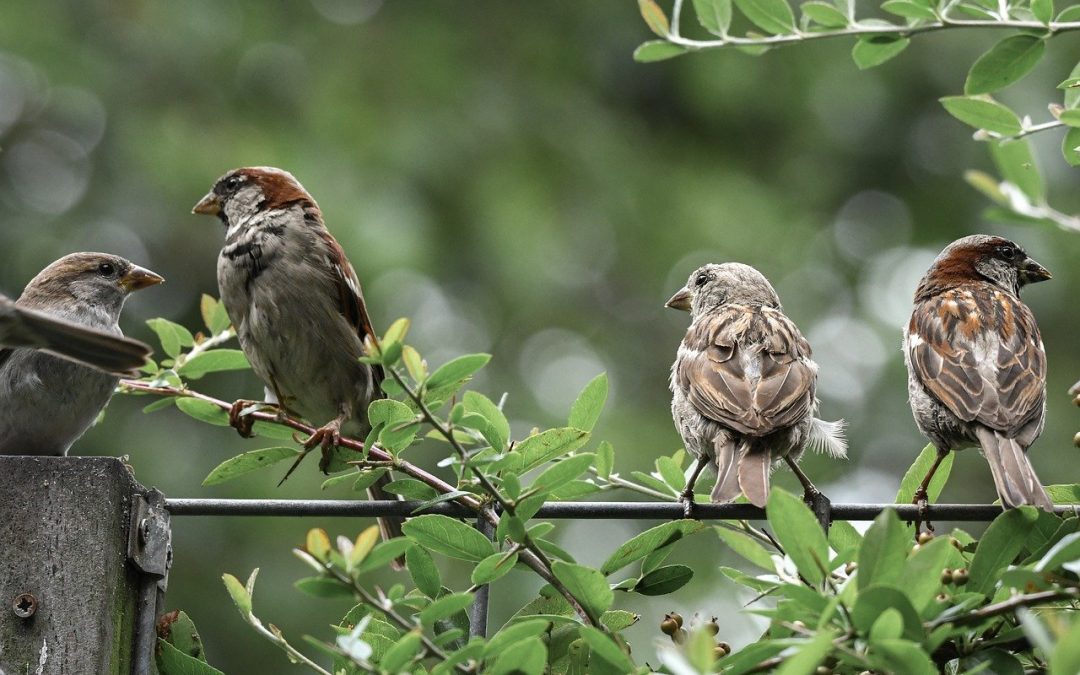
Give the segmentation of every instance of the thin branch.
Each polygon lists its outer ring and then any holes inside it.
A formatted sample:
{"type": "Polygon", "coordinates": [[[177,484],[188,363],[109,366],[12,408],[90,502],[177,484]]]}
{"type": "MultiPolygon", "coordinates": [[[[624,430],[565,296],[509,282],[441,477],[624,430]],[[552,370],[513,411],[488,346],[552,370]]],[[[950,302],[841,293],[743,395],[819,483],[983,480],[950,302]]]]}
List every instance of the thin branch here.
{"type": "Polygon", "coordinates": [[[260,619],[251,614],[249,622],[261,635],[284,650],[292,662],[304,665],[313,670],[321,675],[332,675],[331,673],[312,661],[305,655],[290,644],[287,641],[277,628],[271,625],[272,630],[263,625],[260,619]]]}
{"type": "Polygon", "coordinates": [[[752,46],[773,47],[833,38],[886,36],[907,37],[923,33],[956,28],[986,28],[1031,30],[1044,31],[1050,34],[1080,30],[1080,22],[1053,22],[1046,24],[1036,21],[1012,20],[997,20],[993,21],[944,18],[940,20],[909,26],[862,25],[857,22],[845,28],[754,37],[727,36],[712,40],[696,40],[682,37],[674,30],[666,36],[667,41],[693,51],[752,46]]]}
{"type": "MultiPolygon", "coordinates": [[[[396,470],[420,481],[444,494],[455,491],[456,487],[406,461],[394,458],[391,454],[379,447],[373,446],[367,455],[381,462],[390,462],[396,470]]],[[[193,398],[204,401],[226,411],[231,408],[231,404],[226,402],[190,389],[182,389],[169,386],[153,386],[141,381],[124,379],[119,383],[122,390],[127,390],[167,397],[186,398],[193,398]]],[[[307,435],[314,433],[315,428],[284,414],[255,411],[248,414],[252,419],[284,426],[307,435]]],[[[482,504],[472,496],[464,495],[453,500],[479,513],[483,508],[482,504]]],[[[352,439],[342,438],[339,445],[360,452],[364,452],[364,443],[352,439]]]]}
{"type": "Polygon", "coordinates": [[[936,620],[927,624],[927,628],[934,628],[949,623],[956,625],[976,623],[988,618],[1010,613],[1021,607],[1026,607],[1062,599],[1077,599],[1080,595],[1076,589],[1064,589],[1060,590],[1051,590],[1028,594],[1017,595],[999,603],[988,605],[957,617],[936,620]]]}

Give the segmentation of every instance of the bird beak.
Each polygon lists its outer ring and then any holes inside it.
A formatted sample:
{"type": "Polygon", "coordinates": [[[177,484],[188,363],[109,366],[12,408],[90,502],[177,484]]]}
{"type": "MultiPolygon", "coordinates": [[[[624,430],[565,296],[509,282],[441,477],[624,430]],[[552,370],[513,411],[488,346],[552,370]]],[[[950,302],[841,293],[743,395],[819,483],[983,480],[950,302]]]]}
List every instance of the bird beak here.
{"type": "Polygon", "coordinates": [[[686,311],[690,311],[691,305],[692,292],[688,288],[684,287],[675,294],[665,303],[665,307],[678,310],[686,311]]]}
{"type": "Polygon", "coordinates": [[[197,214],[216,216],[221,212],[221,201],[218,195],[211,191],[204,196],[192,209],[192,213],[197,214]]]}
{"type": "Polygon", "coordinates": [[[157,274],[149,270],[139,266],[133,266],[119,279],[119,285],[128,293],[164,282],[164,278],[157,274]]]}
{"type": "Polygon", "coordinates": [[[1037,262],[1030,258],[1026,258],[1021,264],[1020,269],[1020,276],[1022,283],[1026,284],[1030,283],[1034,283],[1051,279],[1052,275],[1047,269],[1037,262]]]}

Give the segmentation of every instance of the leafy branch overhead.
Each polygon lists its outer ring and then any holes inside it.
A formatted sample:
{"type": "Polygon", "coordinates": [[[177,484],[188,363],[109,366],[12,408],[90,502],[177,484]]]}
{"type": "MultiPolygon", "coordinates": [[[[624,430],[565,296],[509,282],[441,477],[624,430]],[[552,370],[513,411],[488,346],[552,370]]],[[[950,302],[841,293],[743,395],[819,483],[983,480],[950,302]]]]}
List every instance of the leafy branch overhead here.
{"type": "Polygon", "coordinates": [[[1040,62],[1052,37],[1080,29],[1080,5],[1072,5],[1056,11],[1052,0],[885,0],[879,8],[893,18],[857,17],[854,0],[811,0],[798,5],[798,17],[788,0],[693,0],[692,6],[699,27],[695,29],[682,15],[690,9],[683,0],[673,0],[670,18],[655,0],[639,0],[640,11],[648,27],[661,38],[640,44],[633,56],[640,62],[660,61],[696,51],[734,49],[756,56],[774,48],[831,38],[853,39],[852,58],[859,70],[878,66],[901,54],[916,36],[930,32],[965,28],[1013,31],[972,62],[961,93],[940,99],[951,116],[975,129],[974,139],[988,143],[999,178],[973,170],[964,178],[993,202],[986,215],[995,220],[1039,222],[1080,233],[1080,218],[1051,208],[1044,183],[1026,137],[1053,130],[1063,130],[1061,152],[1069,166],[1080,166],[1080,63],[1069,73],[1061,73],[1061,100],[1047,99],[1039,108],[1048,110],[1046,121],[1032,122],[1039,109],[1015,112],[991,96],[1023,78],[1040,62]],[[683,27],[701,37],[684,36],[683,27]]]}

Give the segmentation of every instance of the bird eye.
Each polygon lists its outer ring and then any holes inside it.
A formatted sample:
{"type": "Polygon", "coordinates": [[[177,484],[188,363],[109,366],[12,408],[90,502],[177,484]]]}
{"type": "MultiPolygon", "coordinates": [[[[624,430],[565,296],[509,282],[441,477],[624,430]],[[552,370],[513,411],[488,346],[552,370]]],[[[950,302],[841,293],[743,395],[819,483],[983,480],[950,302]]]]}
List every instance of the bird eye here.
{"type": "Polygon", "coordinates": [[[112,263],[104,262],[98,266],[98,272],[101,276],[106,277],[111,277],[115,272],[115,267],[112,263]]]}
{"type": "Polygon", "coordinates": [[[227,190],[231,191],[237,189],[241,181],[241,179],[237,176],[231,176],[226,179],[224,185],[227,190]]]}
{"type": "Polygon", "coordinates": [[[703,286],[708,280],[708,275],[703,273],[698,275],[695,281],[696,286],[703,286]]]}
{"type": "Polygon", "coordinates": [[[1019,254],[1017,247],[1010,245],[1004,245],[996,247],[996,252],[1001,259],[1012,260],[1019,254]]]}

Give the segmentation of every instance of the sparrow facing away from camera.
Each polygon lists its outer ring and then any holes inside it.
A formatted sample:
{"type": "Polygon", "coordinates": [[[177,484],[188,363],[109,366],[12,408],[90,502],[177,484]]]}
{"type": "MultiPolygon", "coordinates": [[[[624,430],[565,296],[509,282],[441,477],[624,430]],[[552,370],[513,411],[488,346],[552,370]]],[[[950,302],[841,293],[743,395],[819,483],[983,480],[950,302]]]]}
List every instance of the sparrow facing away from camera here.
{"type": "MultiPolygon", "coordinates": [[[[376,338],[355,271],[337,242],[327,229],[317,203],[289,172],[269,167],[248,167],[230,171],[194,206],[193,213],[217,216],[225,227],[225,244],[219,255],[217,269],[220,294],[244,352],[257,376],[264,382],[268,402],[302,417],[319,428],[303,444],[306,451],[320,445],[324,455],[319,467],[327,469],[332,448],[339,443],[343,431],[362,440],[370,430],[367,418],[368,403],[381,396],[382,367],[360,363],[365,337],[376,338]]],[[[233,407],[229,418],[242,435],[251,432],[240,413],[252,402],[239,400],[233,407]]],[[[382,534],[387,538],[400,535],[400,520],[379,519],[382,534]]],[[[388,499],[381,487],[391,480],[388,472],[368,491],[372,499],[388,499]]]]}
{"type": "Polygon", "coordinates": [[[916,424],[938,450],[937,459],[917,492],[915,501],[925,507],[929,482],[941,461],[950,450],[979,445],[991,468],[998,495],[1006,508],[1029,504],[1051,511],[1053,507],[1025,452],[1043,430],[1045,411],[1046,357],[1038,326],[1029,308],[1018,298],[1021,287],[1052,278],[1050,273],[1013,242],[997,236],[973,235],[957,240],[944,249],[922,279],[915,294],[913,313],[904,331],[903,348],[909,375],[909,398],[916,424]]]}
{"type": "Polygon", "coordinates": [[[6,348],[0,350],[0,455],[65,455],[72,444],[87,431],[109,400],[121,374],[127,374],[143,364],[151,349],[141,342],[123,338],[117,321],[124,303],[131,292],[163,282],[163,278],[120,257],[101,253],[75,253],[55,261],[31,280],[15,303],[5,298],[0,303],[0,341],[6,348]]]}
{"type": "Polygon", "coordinates": [[[808,445],[838,458],[847,456],[842,422],[829,423],[815,418],[817,365],[811,360],[811,348],[794,323],[783,313],[778,296],[768,280],[755,268],[739,263],[707,264],[691,274],[685,287],[668,300],[667,307],[691,312],[691,324],[681,344],[671,372],[672,415],[686,448],[698,460],[683,495],[689,514],[693,498],[693,485],[703,468],[710,463],[716,467],[717,479],[711,494],[712,502],[728,502],[744,493],[751,503],[763,508],[767,503],[772,463],[783,458],[796,474],[810,499],[817,491],[795,462],[808,445]]]}

